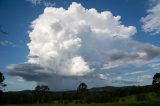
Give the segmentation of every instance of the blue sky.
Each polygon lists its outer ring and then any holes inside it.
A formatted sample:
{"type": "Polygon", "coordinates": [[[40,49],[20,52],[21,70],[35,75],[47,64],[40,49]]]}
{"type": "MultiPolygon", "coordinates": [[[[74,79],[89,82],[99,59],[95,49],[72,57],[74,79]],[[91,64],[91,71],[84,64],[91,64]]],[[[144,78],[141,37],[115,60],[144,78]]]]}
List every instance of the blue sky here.
{"type": "MultiPolygon", "coordinates": [[[[59,87],[64,87],[69,82],[73,82],[75,84],[74,80],[77,76],[79,82],[89,80],[88,84],[92,87],[99,86],[111,86],[138,85],[142,85],[151,84],[151,77],[154,73],[158,72],[160,51],[159,53],[160,39],[158,29],[160,25],[158,21],[156,25],[150,24],[152,19],[156,22],[154,19],[154,14],[156,18],[157,14],[154,10],[154,6],[159,12],[160,8],[158,9],[159,1],[143,0],[80,0],[15,0],[1,0],[0,3],[0,32],[0,69],[4,74],[6,78],[5,82],[7,83],[6,91],[32,89],[38,84],[44,83],[50,85],[49,79],[53,79],[55,82],[59,79],[65,79],[67,76],[68,82],[64,82],[59,87]],[[94,43],[95,45],[98,49],[99,53],[92,56],[89,54],[92,50],[86,52],[88,45],[86,42],[90,42],[90,40],[82,42],[84,38],[78,37],[75,42],[75,45],[80,42],[81,46],[82,47],[76,46],[78,49],[73,55],[78,57],[72,56],[68,58],[64,56],[59,57],[64,61],[68,60],[72,57],[71,63],[78,61],[78,65],[86,65],[84,66],[79,66],[85,68],[81,70],[77,70],[80,72],[74,72],[74,66],[69,72],[65,72],[66,65],[64,68],[57,66],[50,67],[49,64],[54,64],[58,61],[57,58],[50,61],[54,61],[56,62],[49,63],[50,60],[40,61],[37,62],[37,60],[30,57],[36,57],[43,58],[42,53],[36,54],[34,49],[36,44],[31,44],[32,40],[34,43],[34,38],[38,32],[36,29],[41,23],[45,26],[49,22],[43,22],[45,16],[49,17],[51,21],[55,14],[48,15],[43,12],[46,6],[59,9],[61,7],[67,10],[71,6],[72,2],[78,2],[71,7],[76,7],[79,2],[83,8],[87,9],[94,8],[99,13],[105,11],[110,11],[112,14],[112,16],[120,16],[121,18],[115,23],[122,22],[117,26],[123,25],[125,28],[122,30],[127,30],[128,26],[132,26],[131,31],[125,32],[127,37],[121,39],[117,38],[113,41],[109,43],[103,43],[107,45],[105,45],[98,43],[94,43]],[[42,77],[47,77],[47,73],[39,73],[43,75],[37,76],[25,76],[20,74],[15,70],[22,66],[25,69],[17,70],[22,72],[31,71],[25,67],[26,65],[33,68],[37,67],[48,72],[56,72],[53,70],[64,70],[63,72],[59,71],[48,79],[42,77]],[[115,60],[109,57],[112,53],[116,55],[111,57],[115,57],[118,55],[115,53],[121,53],[127,57],[123,58],[119,58],[123,60],[115,60]],[[101,51],[106,54],[110,59],[102,61],[103,56],[98,56],[101,51]],[[122,43],[122,42],[128,40],[134,44],[133,49],[130,49],[126,42],[122,43]],[[134,63],[130,62],[132,55],[136,56],[139,55],[134,63]],[[90,64],[94,61],[91,60],[98,61],[100,65],[90,64]],[[38,19],[41,21],[35,21],[36,25],[31,27],[33,25],[32,20],[38,19]],[[138,64],[137,62],[143,61],[145,64],[138,64]],[[147,20],[147,16],[151,14],[152,13],[149,20],[147,20]],[[109,68],[109,64],[117,66],[109,68]],[[92,81],[92,77],[96,77],[96,80],[92,81]],[[137,83],[133,80],[138,76],[139,76],[136,81],[137,83]],[[43,18],[38,16],[43,13],[43,18]],[[140,55],[144,55],[147,57],[140,57],[140,55]],[[14,64],[11,68],[7,68],[12,65],[10,64],[14,64]],[[127,83],[126,79],[131,78],[127,83]],[[154,11],[147,12],[149,9],[154,11]],[[83,48],[83,45],[87,45],[87,46],[83,48]],[[98,71],[94,71],[102,69],[104,70],[98,71]],[[136,51],[129,52],[135,49],[136,51]],[[26,45],[29,43],[30,47],[26,45]],[[110,45],[111,47],[104,47],[110,45]],[[154,32],[158,32],[155,35],[154,32]],[[96,59],[93,57],[97,56],[96,59]],[[151,54],[153,56],[148,56],[151,54]],[[33,65],[38,64],[38,66],[33,65]],[[104,46],[102,49],[102,45],[104,46]],[[46,61],[46,65],[44,65],[46,61]],[[42,78],[42,80],[38,80],[42,78]],[[143,21],[142,16],[144,19],[143,21]]],[[[67,16],[64,18],[60,18],[60,21],[64,21],[68,19],[67,16]]],[[[115,32],[123,37],[124,33],[120,32],[115,32]]],[[[98,25],[92,26],[92,21],[89,27],[98,27],[98,25]]],[[[66,62],[58,63],[63,66],[66,62]]],[[[43,32],[39,37],[43,39],[43,32]]],[[[92,41],[99,42],[97,38],[92,41]]],[[[105,41],[101,42],[108,42],[108,36],[105,41]]],[[[53,90],[57,90],[60,88],[54,88],[53,86],[53,90]]],[[[64,51],[63,54],[67,54],[68,52],[64,51]]],[[[78,19],[75,23],[82,20],[78,19]]],[[[53,49],[52,53],[57,50],[53,49]]],[[[57,11],[52,9],[49,11],[57,11]]],[[[84,19],[86,22],[90,20],[84,19]]],[[[99,19],[96,23],[100,23],[99,19]]],[[[112,32],[114,34],[114,27],[112,32]]],[[[87,11],[86,14],[90,14],[87,11]]],[[[60,24],[66,24],[65,22],[60,24]]],[[[108,25],[108,21],[106,20],[106,21],[108,25]]],[[[87,26],[82,26],[85,28],[87,26]]],[[[81,29],[79,33],[81,34],[81,29]]],[[[69,87],[65,89],[70,89],[69,87]]],[[[105,27],[106,29],[109,27],[105,27]]]]}

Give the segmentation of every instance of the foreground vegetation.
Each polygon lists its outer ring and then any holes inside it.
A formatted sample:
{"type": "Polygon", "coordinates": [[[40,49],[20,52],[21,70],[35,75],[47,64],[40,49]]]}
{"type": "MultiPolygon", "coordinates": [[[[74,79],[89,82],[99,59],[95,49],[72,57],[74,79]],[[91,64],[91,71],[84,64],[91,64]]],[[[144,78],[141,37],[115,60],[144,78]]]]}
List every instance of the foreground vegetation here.
{"type": "MultiPolygon", "coordinates": [[[[62,102],[55,100],[57,101],[52,101],[49,103],[41,103],[25,104],[26,103],[22,104],[18,104],[18,106],[160,106],[160,95],[153,92],[149,92],[151,93],[136,94],[122,97],[117,98],[115,101],[103,103],[99,102],[100,103],[82,103],[78,102],[75,100],[71,102],[66,101],[62,102]]],[[[12,105],[14,104],[7,105],[7,104],[5,105],[1,105],[4,106],[17,106],[17,104],[12,105]]]]}
{"type": "MultiPolygon", "coordinates": [[[[99,103],[85,104],[72,104],[74,103],[66,104],[56,104],[52,103],[46,104],[37,104],[23,105],[17,105],[20,106],[160,106],[160,102],[136,102],[130,103],[126,102],[124,103],[99,103]]],[[[7,106],[18,106],[16,105],[4,105],[7,106]]]]}
{"type": "MultiPolygon", "coordinates": [[[[0,105],[11,106],[18,106],[16,105],[23,106],[76,106],[74,105],[81,106],[131,106],[156,106],[160,105],[160,73],[156,73],[153,78],[153,85],[141,86],[136,86],[116,87],[110,87],[112,86],[106,87],[102,87],[98,88],[88,89],[86,84],[84,82],[79,85],[76,91],[69,91],[55,92],[49,91],[49,87],[45,85],[38,85],[35,89],[35,90],[30,91],[8,92],[4,92],[0,91],[0,105]]],[[[1,77],[0,81],[1,85],[4,85],[3,80],[4,82],[4,78],[2,74],[1,75],[0,73],[1,77]]],[[[1,86],[2,88],[5,86],[1,86]]]]}

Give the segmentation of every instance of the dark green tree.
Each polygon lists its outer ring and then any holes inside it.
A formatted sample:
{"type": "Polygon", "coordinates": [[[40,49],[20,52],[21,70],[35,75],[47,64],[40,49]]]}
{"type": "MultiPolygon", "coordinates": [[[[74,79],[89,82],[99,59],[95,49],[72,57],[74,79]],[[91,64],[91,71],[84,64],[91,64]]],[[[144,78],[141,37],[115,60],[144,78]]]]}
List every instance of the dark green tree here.
{"type": "Polygon", "coordinates": [[[4,74],[0,72],[0,92],[2,92],[4,87],[7,85],[2,82],[6,79],[5,78],[4,75],[2,75],[4,74]]]}
{"type": "Polygon", "coordinates": [[[155,91],[156,92],[160,92],[160,73],[156,73],[153,77],[153,79],[152,84],[155,91]]]}
{"type": "Polygon", "coordinates": [[[87,99],[88,92],[88,88],[86,84],[83,82],[81,83],[80,84],[77,89],[78,98],[79,98],[81,103],[86,103],[87,99]]]}
{"type": "Polygon", "coordinates": [[[36,85],[34,92],[34,96],[36,100],[36,101],[38,104],[41,103],[47,102],[47,101],[49,97],[48,98],[49,93],[48,95],[49,91],[49,87],[45,85],[38,85],[37,87],[36,85]]]}

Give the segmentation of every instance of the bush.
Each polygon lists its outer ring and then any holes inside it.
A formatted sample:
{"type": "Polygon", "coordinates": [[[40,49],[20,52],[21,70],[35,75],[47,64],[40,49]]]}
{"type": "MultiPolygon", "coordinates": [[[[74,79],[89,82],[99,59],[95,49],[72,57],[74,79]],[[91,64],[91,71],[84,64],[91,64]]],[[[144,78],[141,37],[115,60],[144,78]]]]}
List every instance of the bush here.
{"type": "Polygon", "coordinates": [[[120,100],[123,102],[127,101],[123,98],[123,99],[120,100]]]}
{"type": "Polygon", "coordinates": [[[136,100],[139,101],[148,101],[149,99],[147,95],[145,94],[137,94],[136,96],[136,100]]]}

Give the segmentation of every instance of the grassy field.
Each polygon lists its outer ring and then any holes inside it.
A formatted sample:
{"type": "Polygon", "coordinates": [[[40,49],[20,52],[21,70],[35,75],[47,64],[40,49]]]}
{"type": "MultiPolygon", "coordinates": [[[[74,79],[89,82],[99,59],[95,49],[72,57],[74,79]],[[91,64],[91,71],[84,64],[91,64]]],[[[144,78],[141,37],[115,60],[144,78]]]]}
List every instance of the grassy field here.
{"type": "Polygon", "coordinates": [[[75,102],[67,104],[58,104],[58,101],[55,101],[51,103],[45,104],[38,104],[22,105],[4,105],[7,106],[160,106],[160,95],[158,95],[153,92],[149,93],[143,94],[140,96],[140,100],[142,101],[137,101],[136,97],[137,99],[136,95],[132,95],[124,97],[118,98],[120,99],[116,102],[114,103],[99,103],[83,104],[76,104],[75,102]],[[142,100],[145,99],[145,100],[143,103],[142,100]]]}
{"type": "Polygon", "coordinates": [[[4,105],[7,106],[160,106],[160,102],[138,102],[136,103],[107,103],[93,104],[43,104],[35,105],[37,104],[31,105],[4,105]]]}

